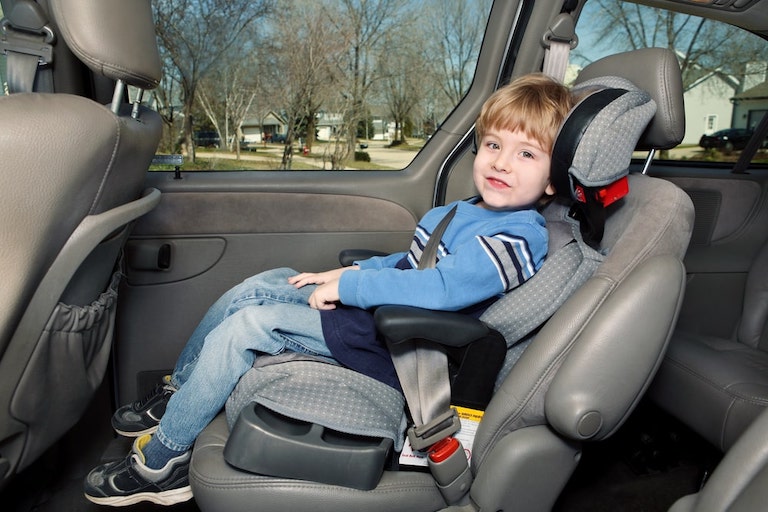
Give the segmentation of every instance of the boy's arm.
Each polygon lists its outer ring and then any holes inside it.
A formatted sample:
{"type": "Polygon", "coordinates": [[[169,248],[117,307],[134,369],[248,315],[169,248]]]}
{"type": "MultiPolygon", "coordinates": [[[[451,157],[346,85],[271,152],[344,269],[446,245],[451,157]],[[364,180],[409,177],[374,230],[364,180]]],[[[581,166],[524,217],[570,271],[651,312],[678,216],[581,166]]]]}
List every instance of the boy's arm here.
{"type": "Polygon", "coordinates": [[[404,257],[406,253],[394,253],[386,256],[378,256],[355,262],[353,266],[343,267],[319,273],[304,272],[289,278],[288,283],[300,288],[311,283],[318,285],[311,295],[308,302],[312,308],[325,310],[334,309],[339,301],[339,277],[348,270],[357,270],[364,268],[377,270],[392,267],[404,257]]]}
{"type": "Polygon", "coordinates": [[[396,252],[398,253],[393,253],[386,256],[375,256],[364,260],[356,261],[353,263],[363,269],[371,269],[394,268],[400,260],[401,260],[408,254],[405,252],[396,252]]]}
{"type": "Polygon", "coordinates": [[[399,304],[439,310],[459,310],[484,301],[514,288],[532,276],[542,263],[547,249],[547,233],[543,227],[520,224],[513,230],[520,235],[477,236],[456,248],[454,253],[441,258],[435,268],[423,270],[382,269],[377,271],[366,270],[342,275],[339,282],[339,297],[342,303],[367,309],[384,304],[399,304]]]}

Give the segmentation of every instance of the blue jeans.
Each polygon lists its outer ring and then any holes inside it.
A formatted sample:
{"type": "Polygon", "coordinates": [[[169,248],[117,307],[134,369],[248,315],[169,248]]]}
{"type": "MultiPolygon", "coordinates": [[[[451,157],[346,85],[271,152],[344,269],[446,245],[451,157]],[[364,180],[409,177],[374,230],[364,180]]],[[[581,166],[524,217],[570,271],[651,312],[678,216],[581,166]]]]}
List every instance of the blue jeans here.
{"type": "Polygon", "coordinates": [[[178,390],[171,397],[156,433],[157,439],[165,446],[175,451],[188,451],[199,434],[221,409],[242,375],[252,366],[255,358],[260,354],[278,354],[286,350],[330,357],[322,332],[319,312],[309,307],[308,298],[316,286],[310,285],[297,289],[287,282],[288,277],[298,274],[293,269],[282,268],[265,272],[247,279],[224,294],[212,305],[191,336],[177,361],[171,380],[178,390]]]}

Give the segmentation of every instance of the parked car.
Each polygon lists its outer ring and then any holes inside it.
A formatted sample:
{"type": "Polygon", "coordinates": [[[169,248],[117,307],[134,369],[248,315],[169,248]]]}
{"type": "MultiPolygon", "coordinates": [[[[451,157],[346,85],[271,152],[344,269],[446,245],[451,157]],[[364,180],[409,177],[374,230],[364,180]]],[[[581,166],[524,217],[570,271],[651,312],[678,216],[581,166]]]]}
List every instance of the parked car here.
{"type": "Polygon", "coordinates": [[[216,131],[196,131],[194,137],[195,144],[197,147],[210,148],[221,148],[221,138],[216,131]]]}
{"type": "Polygon", "coordinates": [[[260,143],[243,139],[243,140],[240,141],[240,150],[243,151],[256,151],[260,145],[260,143]]]}
{"type": "MultiPolygon", "coordinates": [[[[261,416],[260,429],[282,424],[299,441],[278,460],[287,470],[317,469],[318,478],[276,477],[234,466],[225,455],[261,456],[226,443],[235,435],[224,410],[208,424],[191,457],[193,498],[168,510],[189,512],[271,510],[326,512],[463,510],[556,511],[686,512],[766,509],[766,434],[746,450],[738,445],[768,403],[768,200],[768,165],[760,153],[735,173],[733,163],[690,158],[690,146],[744,148],[747,139],[702,138],[706,114],[751,122],[768,107],[764,92],[768,48],[768,1],[745,0],[474,0],[273,2],[269,0],[42,0],[0,0],[3,14],[22,18],[3,22],[2,54],[22,49],[46,80],[15,80],[28,66],[0,73],[9,96],[0,97],[0,373],[0,508],[10,512],[105,511],[83,497],[83,480],[90,469],[106,461],[125,460],[133,441],[115,433],[109,420],[119,407],[155,396],[206,310],[230,287],[261,271],[283,266],[313,272],[338,267],[342,251],[383,254],[410,250],[417,222],[429,209],[473,196],[474,125],[485,98],[515,77],[545,69],[546,46],[564,39],[568,52],[567,81],[588,79],[590,65],[614,58],[647,77],[679,76],[650,74],[641,54],[649,46],[662,48],[670,69],[685,70],[671,91],[686,91],[687,125],[680,146],[632,160],[627,187],[591,193],[573,179],[556,184],[599,209],[607,194],[616,194],[606,213],[619,216],[645,205],[650,211],[630,225],[609,225],[605,237],[628,233],[636,240],[671,225],[663,241],[680,250],[649,256],[645,242],[624,253],[575,241],[600,229],[576,225],[568,210],[577,200],[562,197],[546,206],[562,210],[548,221],[552,244],[581,249],[581,264],[620,260],[579,287],[535,285],[565,295],[566,305],[548,312],[540,291],[472,329],[525,324],[521,308],[547,313],[542,325],[531,326],[522,342],[500,343],[506,376],[489,386],[491,402],[470,410],[483,450],[466,452],[473,460],[456,487],[424,468],[401,468],[397,451],[375,433],[348,437],[277,411],[261,416]],[[207,117],[255,120],[274,107],[292,120],[324,112],[316,158],[289,159],[260,151],[238,160],[224,151],[205,152],[175,171],[147,171],[155,149],[170,154],[182,122],[193,121],[198,146],[222,146],[207,117]],[[367,140],[385,141],[391,130],[420,130],[437,127],[420,150],[393,164],[383,161],[394,152],[370,148],[372,164],[360,172],[351,166],[361,127],[367,140]],[[369,444],[378,441],[373,490],[322,482],[339,467],[356,470],[345,458],[322,458],[369,444]],[[311,435],[331,449],[307,455],[299,445],[311,435]],[[20,92],[35,83],[52,85],[54,92],[20,92]],[[272,166],[267,172],[246,169],[254,159],[272,166]],[[34,26],[43,27],[38,46],[29,44],[34,26]],[[148,89],[130,117],[137,87],[148,89]],[[467,491],[456,506],[449,506],[453,492],[467,491]],[[671,194],[654,197],[648,182],[671,194]],[[129,62],[106,65],[116,54],[129,62]],[[186,100],[187,111],[167,106],[186,100]],[[658,293],[675,300],[649,300],[658,293]]],[[[454,336],[467,317],[430,316],[422,337],[454,336]]],[[[291,400],[335,411],[347,398],[331,394],[320,401],[297,392],[291,400]]],[[[606,138],[583,138],[600,155],[611,155],[606,138]]],[[[610,98],[646,98],[611,87],[610,98]]],[[[135,512],[157,511],[155,503],[132,503],[135,512]]],[[[343,408],[339,421],[359,417],[343,408]]],[[[7,58],[8,67],[28,59],[7,58]]]]}
{"type": "Polygon", "coordinates": [[[752,137],[753,131],[741,128],[730,128],[717,131],[711,134],[703,134],[699,141],[699,146],[705,149],[721,149],[727,152],[743,149],[752,137]]]}

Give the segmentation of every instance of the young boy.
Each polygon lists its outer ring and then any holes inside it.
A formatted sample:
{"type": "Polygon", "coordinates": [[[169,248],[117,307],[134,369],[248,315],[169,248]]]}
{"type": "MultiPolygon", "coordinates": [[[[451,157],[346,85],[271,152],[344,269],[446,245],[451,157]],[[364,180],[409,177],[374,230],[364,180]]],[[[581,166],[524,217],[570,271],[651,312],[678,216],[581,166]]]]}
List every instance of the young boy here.
{"type": "Polygon", "coordinates": [[[399,384],[385,345],[377,339],[370,309],[383,304],[398,304],[479,314],[501,295],[524,282],[540,268],[547,251],[547,234],[543,217],[535,209],[540,200],[555,193],[549,179],[551,151],[556,133],[573,103],[566,87],[541,74],[526,75],[494,93],[485,103],[476,124],[477,151],[473,167],[473,179],[479,196],[430,210],[419,222],[409,251],[361,261],[352,266],[319,273],[299,273],[285,268],[257,274],[228,291],[209,309],[179,357],[174,372],[148,399],[117,409],[112,423],[119,434],[138,438],[126,459],[96,467],[85,479],[85,494],[90,501],[107,505],[126,505],[145,500],[166,505],[184,501],[193,496],[187,479],[192,447],[197,436],[222,408],[232,390],[259,354],[275,354],[288,350],[334,358],[340,363],[399,389],[399,384]],[[454,205],[458,209],[440,240],[437,263],[433,268],[418,270],[418,262],[432,231],[454,205]]]}

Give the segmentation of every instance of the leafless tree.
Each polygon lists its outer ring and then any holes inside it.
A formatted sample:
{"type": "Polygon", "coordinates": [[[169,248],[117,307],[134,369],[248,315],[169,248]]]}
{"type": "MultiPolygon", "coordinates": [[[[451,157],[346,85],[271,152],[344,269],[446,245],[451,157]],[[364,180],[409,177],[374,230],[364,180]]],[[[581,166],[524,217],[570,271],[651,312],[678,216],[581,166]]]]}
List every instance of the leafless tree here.
{"type": "Polygon", "coordinates": [[[484,23],[478,23],[478,19],[485,19],[489,10],[490,0],[471,2],[463,0],[431,0],[425,7],[428,18],[432,20],[431,32],[440,36],[434,39],[429,51],[434,67],[438,87],[444,92],[451,106],[456,106],[466,93],[473,78],[478,53],[482,42],[484,23]]]}
{"type": "Polygon", "coordinates": [[[414,30],[411,23],[403,23],[399,28],[386,38],[385,51],[380,54],[378,61],[378,72],[380,76],[380,86],[390,114],[395,124],[395,139],[403,142],[407,139],[404,126],[411,118],[415,108],[423,96],[427,87],[427,59],[423,51],[424,45],[421,31],[414,30]]]}
{"type": "Polygon", "coordinates": [[[275,56],[274,69],[277,81],[280,85],[280,94],[288,126],[281,164],[281,169],[290,169],[292,164],[292,150],[294,142],[305,132],[306,144],[310,151],[315,138],[315,125],[316,115],[327,98],[331,89],[330,66],[335,43],[329,36],[329,25],[324,18],[324,11],[313,1],[296,1],[283,7],[277,18],[274,43],[275,47],[275,56]]]}
{"type": "Polygon", "coordinates": [[[596,29],[599,47],[627,50],[648,47],[665,47],[675,51],[679,59],[683,76],[683,85],[686,90],[694,86],[708,75],[717,74],[733,81],[738,93],[753,67],[747,65],[755,59],[760,44],[764,43],[733,27],[690,15],[660,10],[616,0],[597,0],[593,7],[588,23],[596,29]]]}
{"type": "Polygon", "coordinates": [[[337,75],[336,87],[348,106],[348,117],[345,121],[347,128],[347,152],[351,153],[355,148],[358,124],[364,115],[367,96],[376,79],[375,64],[375,55],[385,49],[382,46],[387,33],[402,22],[407,13],[404,8],[407,4],[405,0],[340,0],[326,3],[326,10],[328,18],[335,30],[334,39],[346,50],[339,54],[335,63],[337,75]]]}
{"type": "Polygon", "coordinates": [[[242,138],[242,124],[249,114],[262,87],[261,80],[272,67],[264,64],[262,55],[267,44],[259,40],[257,29],[253,25],[244,31],[242,40],[234,45],[231,50],[200,82],[198,93],[198,102],[210,122],[218,133],[222,141],[227,141],[227,146],[240,158],[240,142],[242,138]]]}
{"type": "Polygon", "coordinates": [[[200,81],[239,38],[244,29],[257,19],[267,14],[272,6],[274,0],[154,0],[153,5],[154,15],[161,44],[167,57],[166,62],[172,66],[171,75],[177,78],[181,89],[180,96],[182,107],[184,140],[189,159],[194,162],[195,158],[192,115],[200,81]]]}
{"type": "MultiPolygon", "coordinates": [[[[161,150],[173,153],[179,151],[177,143],[181,110],[180,99],[180,83],[177,77],[170,72],[170,66],[165,66],[166,70],[158,87],[152,91],[152,96],[155,108],[160,115],[165,126],[161,143],[161,150]]],[[[161,58],[163,55],[163,48],[161,48],[161,58]]]]}

